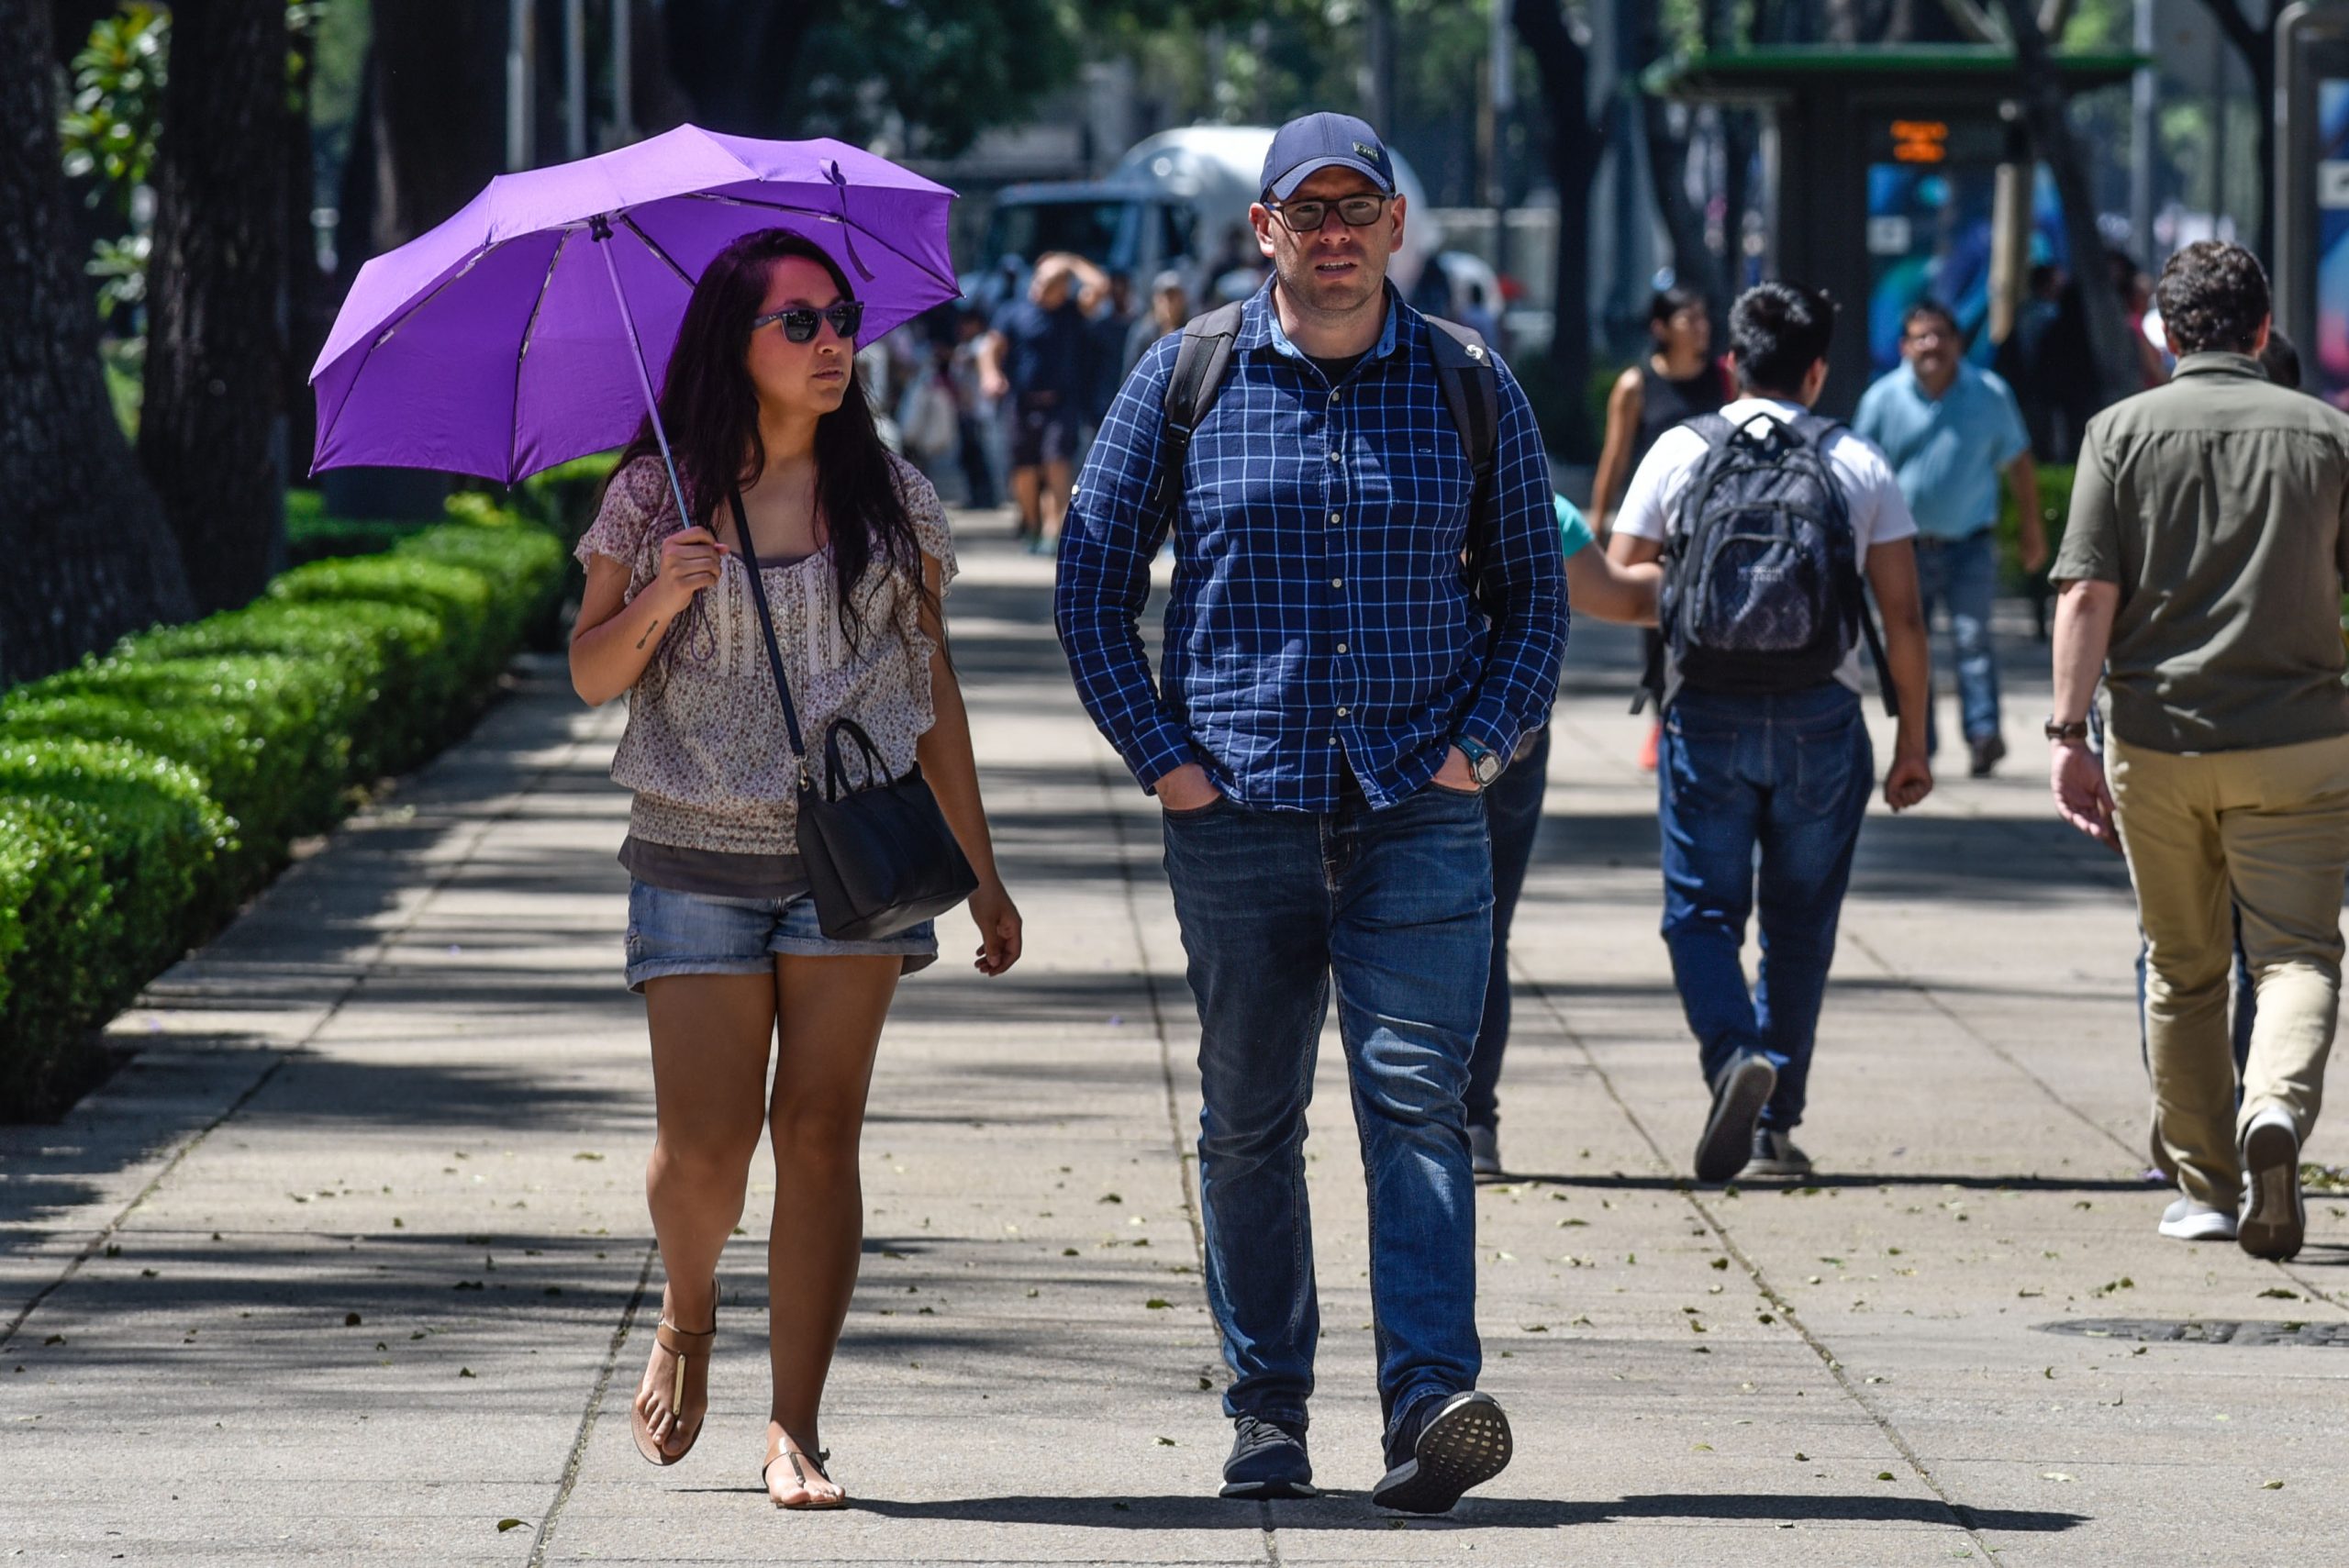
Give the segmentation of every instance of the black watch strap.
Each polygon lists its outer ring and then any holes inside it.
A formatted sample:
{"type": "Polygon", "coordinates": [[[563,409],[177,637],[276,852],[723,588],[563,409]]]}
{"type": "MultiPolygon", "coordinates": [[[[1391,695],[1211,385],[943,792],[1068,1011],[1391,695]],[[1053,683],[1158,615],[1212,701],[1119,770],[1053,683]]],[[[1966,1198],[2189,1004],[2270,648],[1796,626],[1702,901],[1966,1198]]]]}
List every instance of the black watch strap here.
{"type": "Polygon", "coordinates": [[[2061,723],[2051,716],[2043,727],[2045,737],[2051,741],[2084,741],[2089,738],[2089,725],[2086,719],[2061,723]]]}

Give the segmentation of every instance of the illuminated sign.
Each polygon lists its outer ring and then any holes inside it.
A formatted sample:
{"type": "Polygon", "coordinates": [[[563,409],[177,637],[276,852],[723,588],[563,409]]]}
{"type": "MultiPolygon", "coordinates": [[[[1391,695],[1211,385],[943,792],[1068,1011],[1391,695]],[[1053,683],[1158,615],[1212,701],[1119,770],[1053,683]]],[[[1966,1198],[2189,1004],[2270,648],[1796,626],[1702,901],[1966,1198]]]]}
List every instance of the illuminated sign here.
{"type": "Polygon", "coordinates": [[[1950,128],[1946,121],[1896,119],[1889,124],[1892,161],[1902,163],[1939,163],[1948,161],[1950,128]]]}

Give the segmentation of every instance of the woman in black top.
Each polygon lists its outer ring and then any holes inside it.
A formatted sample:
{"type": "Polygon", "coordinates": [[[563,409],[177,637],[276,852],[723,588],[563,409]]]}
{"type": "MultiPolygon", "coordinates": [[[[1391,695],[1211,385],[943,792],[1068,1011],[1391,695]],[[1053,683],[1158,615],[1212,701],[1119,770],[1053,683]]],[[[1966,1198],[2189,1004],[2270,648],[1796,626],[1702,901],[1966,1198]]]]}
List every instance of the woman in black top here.
{"type": "MultiPolygon", "coordinates": [[[[1732,395],[1725,368],[1711,356],[1709,301],[1697,290],[1675,286],[1654,292],[1649,307],[1652,350],[1619,376],[1609,395],[1606,430],[1593,489],[1592,528],[1601,541],[1608,536],[1614,506],[1620,503],[1637,467],[1655,440],[1664,432],[1695,415],[1719,410],[1732,395]]],[[[1653,692],[1662,686],[1662,642],[1659,633],[1647,633],[1642,689],[1653,692]]],[[[1642,751],[1642,767],[1653,770],[1659,736],[1653,725],[1642,751]]]]}

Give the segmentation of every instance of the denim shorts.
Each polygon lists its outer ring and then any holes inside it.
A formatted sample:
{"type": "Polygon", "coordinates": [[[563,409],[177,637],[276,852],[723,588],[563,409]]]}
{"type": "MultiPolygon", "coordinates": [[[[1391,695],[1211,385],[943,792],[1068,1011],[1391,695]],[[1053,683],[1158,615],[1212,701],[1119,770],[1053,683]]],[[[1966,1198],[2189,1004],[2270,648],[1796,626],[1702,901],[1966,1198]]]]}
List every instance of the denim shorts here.
{"type": "Polygon", "coordinates": [[[822,935],[811,895],[786,899],[730,897],[677,891],[634,880],[631,884],[626,946],[628,988],[640,992],[649,979],[681,974],[744,974],[770,973],[776,954],[801,956],[900,956],[903,973],[910,973],[932,964],[939,954],[933,921],[925,921],[890,938],[875,940],[837,940],[822,935]]]}

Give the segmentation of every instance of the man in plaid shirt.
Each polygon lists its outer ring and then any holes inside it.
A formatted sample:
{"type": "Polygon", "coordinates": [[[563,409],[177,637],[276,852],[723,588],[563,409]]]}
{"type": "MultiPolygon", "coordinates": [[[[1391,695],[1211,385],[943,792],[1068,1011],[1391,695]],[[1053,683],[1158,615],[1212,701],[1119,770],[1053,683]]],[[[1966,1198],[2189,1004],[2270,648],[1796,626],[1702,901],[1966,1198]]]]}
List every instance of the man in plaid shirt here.
{"type": "Polygon", "coordinates": [[[1202,1025],[1200,1172],[1209,1292],[1233,1380],[1224,1404],[1237,1429],[1223,1494],[1249,1498],[1312,1496],[1306,1435],[1318,1320],[1302,1149],[1316,1049],[1334,982],[1370,1195],[1373,1304],[1387,1464],[1373,1500],[1408,1512],[1442,1512],[1508,1461],[1508,1424],[1477,1382],[1473,1188],[1462,1102],[1488,968],[1492,869],[1480,795],[1551,705],[1566,634],[1566,599],[1546,460],[1528,400],[1504,368],[1491,469],[1479,481],[1440,383],[1429,326],[1385,284],[1408,217],[1381,140],[1362,120],[1323,113],[1289,123],[1275,138],[1251,220],[1276,277],[1246,305],[1219,395],[1188,444],[1169,516],[1152,504],[1167,450],[1163,404],[1180,339],[1166,337],[1145,354],[1106,417],[1071,505],[1060,560],[1056,617],[1083,701],[1163,813],[1165,859],[1202,1025]],[[1138,632],[1152,562],[1173,526],[1180,543],[1156,682],[1138,632]]]}

